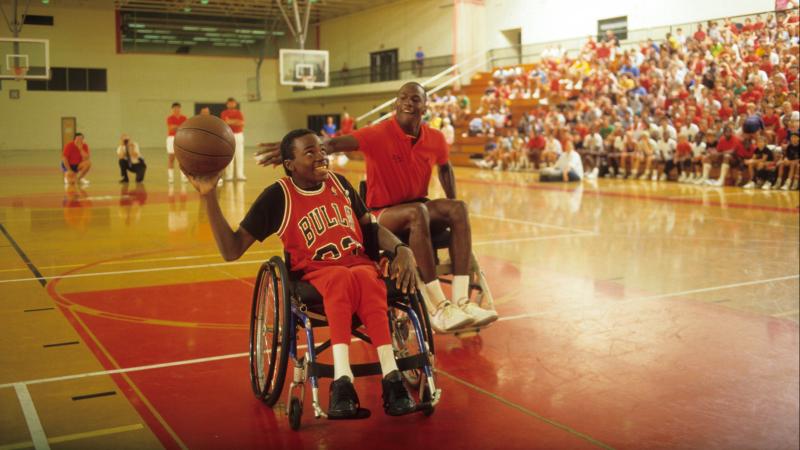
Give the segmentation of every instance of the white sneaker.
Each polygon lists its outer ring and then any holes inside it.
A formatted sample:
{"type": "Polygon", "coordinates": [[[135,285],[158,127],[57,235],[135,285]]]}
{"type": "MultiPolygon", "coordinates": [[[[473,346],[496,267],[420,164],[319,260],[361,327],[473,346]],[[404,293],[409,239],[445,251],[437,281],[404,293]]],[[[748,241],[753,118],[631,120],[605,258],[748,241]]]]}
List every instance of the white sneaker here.
{"type": "Polygon", "coordinates": [[[750,181],[741,187],[744,189],[752,189],[755,187],[755,183],[752,181],[750,181]]]}
{"type": "Polygon", "coordinates": [[[651,181],[658,181],[658,176],[657,172],[653,172],[652,176],[651,177],[651,181]]]}
{"type": "MultiPolygon", "coordinates": [[[[769,191],[767,190],[771,190],[772,186],[770,182],[766,180],[762,186],[762,190],[769,191]]],[[[776,184],[777,186],[777,183],[776,184]]]]}
{"type": "Polygon", "coordinates": [[[187,179],[186,175],[181,172],[181,179],[182,183],[187,183],[188,181],[188,177],[187,179]]]}
{"type": "Polygon", "coordinates": [[[791,184],[791,180],[789,179],[787,179],[781,188],[781,190],[788,191],[790,188],[791,184]]]}
{"type": "Polygon", "coordinates": [[[239,181],[247,181],[247,177],[243,176],[239,177],[237,177],[236,180],[239,181]]]}
{"type": "Polygon", "coordinates": [[[219,178],[217,184],[217,186],[222,186],[223,184],[223,179],[221,178],[219,178]]]}
{"type": "Polygon", "coordinates": [[[475,326],[483,326],[495,321],[498,317],[497,311],[485,309],[480,307],[466,298],[462,299],[458,304],[460,309],[465,313],[472,317],[475,321],[470,325],[475,326]]]}
{"type": "Polygon", "coordinates": [[[626,173],[625,172],[621,172],[617,174],[616,178],[619,179],[624,179],[626,177],[626,173]]]}
{"type": "Polygon", "coordinates": [[[649,173],[645,173],[639,177],[639,180],[647,180],[649,177],[649,173]]]}
{"type": "Polygon", "coordinates": [[[696,178],[693,182],[695,185],[701,185],[706,184],[707,179],[706,179],[701,176],[701,177],[696,178]]]}
{"type": "Polygon", "coordinates": [[[680,183],[682,183],[686,182],[687,178],[687,176],[685,172],[682,172],[679,177],[677,181],[680,183]]]}
{"type": "Polygon", "coordinates": [[[64,184],[67,185],[70,183],[68,178],[65,174],[64,179],[64,184]]]}
{"type": "Polygon", "coordinates": [[[719,187],[722,186],[722,182],[719,180],[706,180],[705,184],[711,186],[719,187]]]}
{"type": "Polygon", "coordinates": [[[585,174],[585,178],[588,180],[593,180],[597,179],[597,172],[594,170],[591,171],[585,174]]]}
{"type": "Polygon", "coordinates": [[[90,184],[90,181],[88,179],[82,178],[81,177],[80,182],[81,184],[85,185],[85,186],[90,184]]]}
{"type": "Polygon", "coordinates": [[[444,301],[431,315],[431,324],[434,330],[441,333],[448,332],[463,327],[472,323],[475,319],[448,301],[444,301]]]}
{"type": "Polygon", "coordinates": [[[666,173],[662,173],[659,179],[661,181],[667,181],[668,178],[666,173]]]}

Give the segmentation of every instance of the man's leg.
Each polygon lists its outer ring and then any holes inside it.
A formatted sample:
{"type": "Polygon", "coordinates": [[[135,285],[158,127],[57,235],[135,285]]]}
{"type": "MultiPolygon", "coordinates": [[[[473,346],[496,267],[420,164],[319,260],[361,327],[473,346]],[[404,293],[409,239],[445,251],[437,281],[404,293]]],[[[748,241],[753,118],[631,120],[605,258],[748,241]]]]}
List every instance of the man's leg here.
{"type": "Polygon", "coordinates": [[[236,179],[242,181],[246,180],[244,169],[244,137],[243,133],[234,133],[235,141],[235,165],[236,179]]]}
{"type": "Polygon", "coordinates": [[[118,162],[120,170],[121,179],[120,182],[128,182],[128,164],[127,160],[123,159],[119,159],[118,162]]]}
{"type": "Polygon", "coordinates": [[[133,166],[133,170],[136,174],[136,182],[142,182],[144,179],[145,174],[146,170],[146,166],[144,162],[140,160],[140,162],[134,165],[133,166]]]}
{"type": "Polygon", "coordinates": [[[450,304],[447,300],[437,278],[430,229],[430,219],[428,210],[425,204],[419,203],[409,203],[394,206],[384,209],[379,216],[379,223],[395,234],[402,235],[408,232],[409,236],[409,244],[419,268],[422,280],[426,287],[427,298],[432,304],[432,325],[438,331],[449,331],[473,322],[472,318],[450,304]]]}
{"type": "Polygon", "coordinates": [[[427,202],[431,222],[435,228],[444,227],[449,227],[451,232],[450,255],[453,266],[452,299],[464,312],[473,317],[475,321],[474,325],[479,326],[487,324],[497,319],[497,312],[484,309],[471,302],[469,294],[471,247],[471,231],[466,203],[460,200],[438,199],[427,202]]]}
{"type": "Polygon", "coordinates": [[[83,160],[78,166],[78,170],[77,179],[87,185],[90,182],[84,178],[85,176],[91,168],[91,160],[83,160]]]}

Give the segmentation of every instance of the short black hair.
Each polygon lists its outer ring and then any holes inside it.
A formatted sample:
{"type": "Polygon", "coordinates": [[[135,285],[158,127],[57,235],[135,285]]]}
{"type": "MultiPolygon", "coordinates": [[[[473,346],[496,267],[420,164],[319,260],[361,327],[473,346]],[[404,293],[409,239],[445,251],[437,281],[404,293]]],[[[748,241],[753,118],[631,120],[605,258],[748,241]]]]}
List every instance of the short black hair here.
{"type": "MultiPolygon", "coordinates": [[[[298,138],[311,134],[316,135],[314,131],[305,128],[301,128],[290,131],[282,138],[280,146],[281,156],[281,162],[294,159],[294,141],[298,138]]],[[[284,170],[288,176],[291,176],[291,172],[284,166],[284,170]]]]}
{"type": "Polygon", "coordinates": [[[83,133],[79,132],[75,133],[73,140],[78,137],[82,137],[84,136],[83,133]]]}
{"type": "Polygon", "coordinates": [[[398,93],[402,90],[407,86],[412,85],[419,87],[422,91],[426,99],[427,99],[427,92],[425,88],[421,83],[414,81],[409,81],[401,86],[401,87],[398,91],[398,93]]]}
{"type": "Polygon", "coordinates": [[[226,102],[226,103],[229,102],[236,102],[235,98],[231,97],[229,97],[226,102]]]}
{"type": "Polygon", "coordinates": [[[181,104],[179,102],[176,102],[172,103],[171,107],[181,107],[181,104]]]}

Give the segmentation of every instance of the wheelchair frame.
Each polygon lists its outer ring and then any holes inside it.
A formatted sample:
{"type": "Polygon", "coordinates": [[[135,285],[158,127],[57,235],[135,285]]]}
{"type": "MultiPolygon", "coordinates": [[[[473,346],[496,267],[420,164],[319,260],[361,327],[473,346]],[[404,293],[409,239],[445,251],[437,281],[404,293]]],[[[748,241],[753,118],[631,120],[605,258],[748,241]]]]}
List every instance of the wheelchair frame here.
{"type": "MultiPolygon", "coordinates": [[[[254,394],[272,408],[282,393],[290,357],[293,364],[293,376],[288,392],[287,411],[291,429],[299,429],[302,415],[306,380],[311,382],[312,402],[315,418],[328,417],[320,406],[319,377],[333,378],[333,365],[318,363],[316,356],[331,346],[330,339],[317,346],[314,340],[314,326],[328,326],[325,316],[310,310],[300,297],[301,282],[293,280],[282,258],[276,256],[263,263],[259,270],[253,297],[250,322],[250,378],[254,394]],[[301,358],[298,353],[297,334],[299,327],[305,330],[307,350],[301,358]],[[294,395],[297,388],[301,391],[298,397],[294,395]]],[[[441,397],[441,390],[436,387],[434,376],[434,353],[433,336],[424,302],[417,293],[388,298],[390,331],[398,367],[409,385],[418,391],[417,410],[428,416],[432,414],[441,397]],[[409,345],[412,341],[419,351],[416,355],[409,355],[409,345]],[[415,332],[412,340],[411,329],[415,332]]],[[[351,364],[354,377],[381,375],[380,363],[351,364]]],[[[351,330],[352,335],[370,344],[370,339],[358,329],[360,325],[356,321],[351,330]]]]}

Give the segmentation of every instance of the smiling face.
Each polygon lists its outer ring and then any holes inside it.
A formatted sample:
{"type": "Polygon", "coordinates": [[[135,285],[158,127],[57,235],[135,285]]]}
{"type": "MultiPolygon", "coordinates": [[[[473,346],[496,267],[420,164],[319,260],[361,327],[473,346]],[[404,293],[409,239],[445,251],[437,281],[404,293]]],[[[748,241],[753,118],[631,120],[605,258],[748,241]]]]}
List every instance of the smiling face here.
{"type": "Polygon", "coordinates": [[[424,89],[416,83],[408,83],[402,87],[398,93],[395,103],[395,108],[397,120],[401,123],[406,123],[417,120],[421,120],[421,118],[427,109],[427,98],[424,89]]]}
{"type": "Polygon", "coordinates": [[[290,173],[292,178],[298,186],[306,188],[315,186],[323,182],[329,176],[327,155],[320,145],[320,141],[316,134],[309,133],[295,138],[292,147],[291,159],[284,159],[283,163],[286,170],[290,173]]]}

